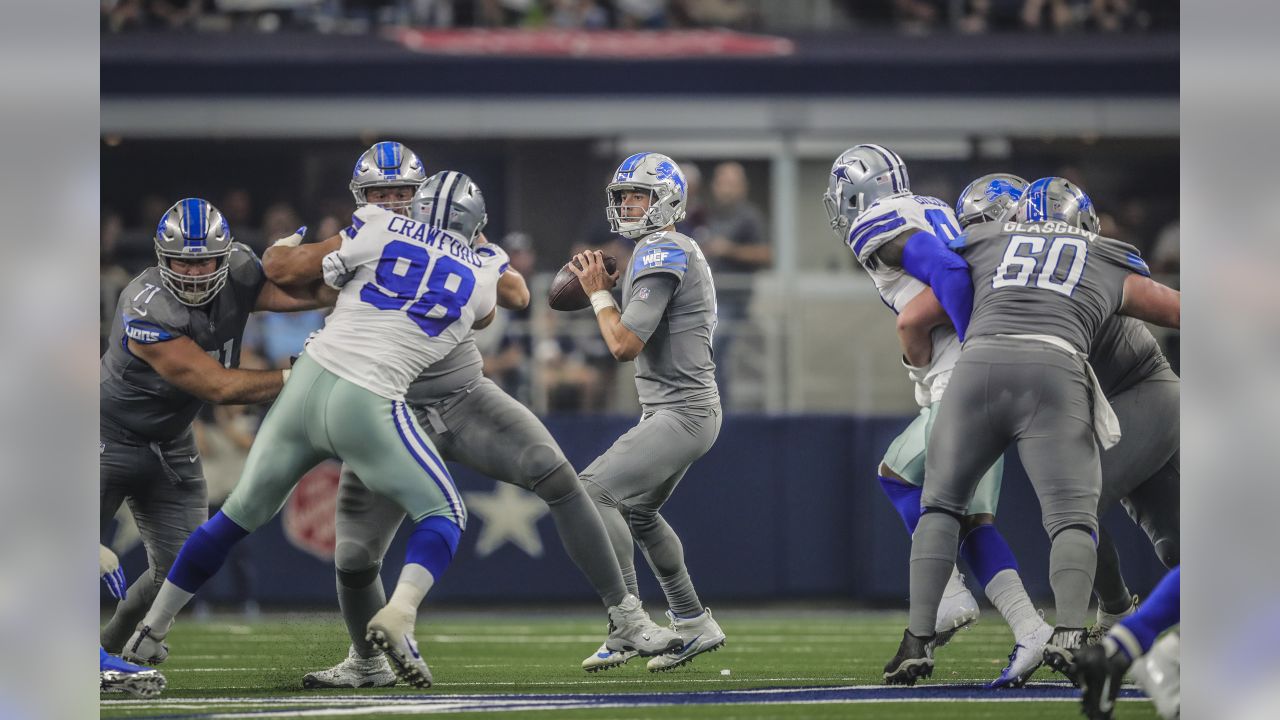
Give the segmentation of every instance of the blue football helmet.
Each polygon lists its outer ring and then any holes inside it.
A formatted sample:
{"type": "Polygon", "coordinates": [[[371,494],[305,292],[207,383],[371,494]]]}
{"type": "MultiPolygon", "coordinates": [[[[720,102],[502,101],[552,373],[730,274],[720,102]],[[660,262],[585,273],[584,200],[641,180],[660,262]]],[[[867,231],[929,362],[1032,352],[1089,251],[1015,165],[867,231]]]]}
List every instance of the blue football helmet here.
{"type": "Polygon", "coordinates": [[[1026,189],[1014,210],[1014,219],[1018,222],[1033,223],[1053,220],[1060,221],[1093,233],[1098,233],[1100,223],[1091,199],[1076,185],[1062,177],[1045,177],[1032,182],[1026,189]]]}
{"type": "Polygon", "coordinates": [[[1029,183],[1024,178],[1008,173],[992,173],[978,178],[969,184],[959,196],[955,210],[962,229],[974,223],[996,221],[1004,217],[1018,202],[1029,183]]]}
{"type": "Polygon", "coordinates": [[[828,180],[828,188],[822,199],[834,233],[844,242],[852,224],[868,207],[882,198],[910,193],[910,183],[905,164],[897,154],[885,147],[873,144],[861,144],[845,150],[833,163],[828,180]]]}
{"type": "Polygon", "coordinates": [[[226,220],[219,210],[207,201],[199,198],[187,198],[179,201],[164,213],[158,224],[154,240],[162,284],[182,303],[189,306],[200,306],[209,301],[227,282],[229,270],[228,258],[232,250],[233,239],[226,220]],[[210,259],[216,260],[216,269],[209,273],[198,275],[186,275],[173,270],[169,263],[173,260],[198,262],[210,259]]]}
{"type": "MultiPolygon", "coordinates": [[[[350,188],[358,208],[368,204],[366,193],[369,188],[410,186],[416,188],[426,179],[425,167],[416,154],[397,141],[383,141],[374,144],[359,157],[354,167],[350,188]]],[[[382,208],[406,213],[411,201],[403,201],[378,203],[382,208]]]]}

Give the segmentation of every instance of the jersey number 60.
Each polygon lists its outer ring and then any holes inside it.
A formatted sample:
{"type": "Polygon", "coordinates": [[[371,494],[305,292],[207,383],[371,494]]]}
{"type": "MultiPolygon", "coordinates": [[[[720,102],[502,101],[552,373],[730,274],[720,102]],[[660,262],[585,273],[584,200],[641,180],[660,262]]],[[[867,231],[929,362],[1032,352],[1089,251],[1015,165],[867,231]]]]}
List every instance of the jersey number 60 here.
{"type": "Polygon", "coordinates": [[[387,244],[378,263],[375,275],[376,283],[368,282],[361,288],[360,296],[363,301],[383,310],[403,310],[428,336],[436,337],[460,317],[475,288],[475,276],[470,268],[450,257],[439,256],[426,279],[426,291],[419,296],[419,290],[432,258],[425,247],[397,240],[387,244]]]}
{"type": "Polygon", "coordinates": [[[1057,236],[1052,238],[1045,254],[1046,239],[1040,236],[1024,235],[1012,235],[1001,262],[992,279],[992,288],[1017,286],[1024,287],[1031,285],[1070,296],[1081,279],[1088,253],[1088,247],[1085,239],[1068,236],[1057,236]],[[1069,264],[1063,262],[1064,255],[1069,248],[1070,254],[1069,264]],[[1020,254],[1024,249],[1029,255],[1020,254]]]}

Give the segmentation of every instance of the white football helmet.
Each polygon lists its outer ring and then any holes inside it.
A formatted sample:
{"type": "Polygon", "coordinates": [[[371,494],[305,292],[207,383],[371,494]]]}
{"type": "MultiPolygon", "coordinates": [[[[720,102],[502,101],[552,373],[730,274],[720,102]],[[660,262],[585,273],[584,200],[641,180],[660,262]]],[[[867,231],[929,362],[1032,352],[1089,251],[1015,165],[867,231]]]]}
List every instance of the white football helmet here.
{"type": "Polygon", "coordinates": [[[828,188],[822,199],[834,233],[843,241],[857,217],[880,198],[910,193],[909,177],[903,161],[896,153],[880,145],[862,144],[846,149],[833,163],[828,180],[828,188]]]}
{"type": "Polygon", "coordinates": [[[472,244],[488,222],[484,198],[479,188],[469,176],[456,171],[442,171],[433,175],[420,185],[412,201],[410,216],[414,219],[439,229],[452,231],[460,234],[472,244]]]}
{"type": "Polygon", "coordinates": [[[685,217],[687,200],[687,183],[678,165],[667,156],[656,153],[641,152],[629,157],[618,167],[606,189],[606,215],[612,231],[630,239],[638,239],[680,221],[685,217]],[[648,191],[651,204],[641,218],[625,218],[622,213],[622,194],[628,190],[648,191]]]}

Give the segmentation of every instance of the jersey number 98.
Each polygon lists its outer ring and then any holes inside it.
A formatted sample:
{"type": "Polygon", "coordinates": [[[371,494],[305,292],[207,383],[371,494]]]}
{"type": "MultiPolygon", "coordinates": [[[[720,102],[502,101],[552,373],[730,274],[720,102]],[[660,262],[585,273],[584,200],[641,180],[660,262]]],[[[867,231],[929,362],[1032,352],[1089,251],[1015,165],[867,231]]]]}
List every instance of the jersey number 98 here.
{"type": "Polygon", "coordinates": [[[436,337],[460,317],[475,288],[475,276],[470,268],[450,257],[438,256],[428,275],[427,270],[432,258],[425,247],[397,240],[387,244],[377,265],[375,277],[376,282],[368,282],[361,288],[360,296],[363,301],[383,310],[403,310],[428,336],[436,337]],[[419,295],[425,274],[427,290],[419,295]]]}

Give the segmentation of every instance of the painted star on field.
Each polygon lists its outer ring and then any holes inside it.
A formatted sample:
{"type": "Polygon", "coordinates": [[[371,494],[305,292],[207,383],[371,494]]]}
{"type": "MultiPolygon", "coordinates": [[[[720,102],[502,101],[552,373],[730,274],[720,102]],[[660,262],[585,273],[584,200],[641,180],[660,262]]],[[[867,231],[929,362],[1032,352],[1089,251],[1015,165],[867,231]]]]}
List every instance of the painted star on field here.
{"type": "Polygon", "coordinates": [[[550,511],[548,507],[532,493],[505,483],[497,483],[494,491],[488,493],[468,492],[463,495],[469,512],[481,521],[480,533],[476,547],[477,556],[484,557],[490,555],[509,541],[531,557],[541,557],[544,551],[537,527],[538,520],[550,511]]]}

